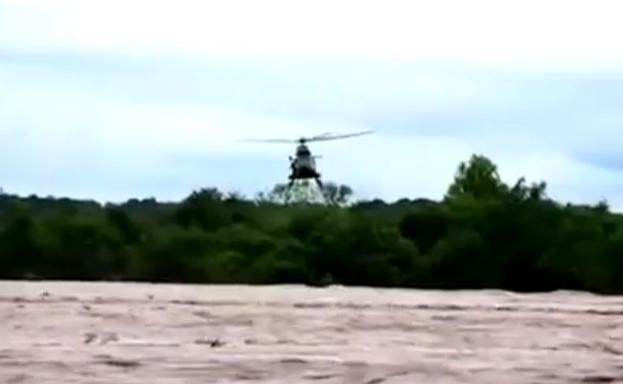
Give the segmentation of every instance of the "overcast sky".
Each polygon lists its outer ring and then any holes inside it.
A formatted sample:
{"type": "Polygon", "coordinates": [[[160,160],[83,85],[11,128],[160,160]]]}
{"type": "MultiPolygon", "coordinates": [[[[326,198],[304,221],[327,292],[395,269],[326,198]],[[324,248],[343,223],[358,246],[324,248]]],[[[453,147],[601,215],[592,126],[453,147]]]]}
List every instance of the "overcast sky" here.
{"type": "Polygon", "coordinates": [[[265,1],[0,0],[0,186],[11,193],[66,196],[112,201],[151,196],[166,200],[183,198],[194,188],[213,186],[252,195],[286,180],[291,146],[280,144],[250,144],[237,141],[248,138],[294,138],[300,135],[329,132],[344,133],[372,129],[375,135],[313,145],[312,150],[322,156],[318,164],[325,179],[350,185],[360,198],[442,197],[459,162],[478,152],[497,162],[502,176],[510,184],[523,175],[530,181],[548,181],[550,195],[564,201],[594,203],[605,198],[617,209],[623,208],[623,4],[619,1],[526,0],[418,1],[265,1]]]}

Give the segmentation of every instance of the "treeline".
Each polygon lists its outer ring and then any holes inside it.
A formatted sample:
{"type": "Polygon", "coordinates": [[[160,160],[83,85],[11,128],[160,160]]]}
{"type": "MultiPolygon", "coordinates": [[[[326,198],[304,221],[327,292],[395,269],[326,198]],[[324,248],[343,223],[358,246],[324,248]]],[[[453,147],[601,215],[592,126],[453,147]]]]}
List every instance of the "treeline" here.
{"type": "Polygon", "coordinates": [[[610,212],[606,203],[584,206],[561,204],[547,197],[545,183],[528,184],[522,179],[510,186],[502,182],[493,163],[485,157],[475,155],[458,167],[454,180],[441,201],[403,199],[392,203],[376,200],[347,203],[352,191],[346,186],[328,185],[325,191],[330,204],[308,204],[299,201],[287,202],[286,189],[279,185],[267,196],[248,198],[211,189],[197,190],[182,201],[173,203],[134,199],[119,205],[64,199],[0,195],[0,279],[23,279],[129,280],[163,282],[267,284],[283,283],[317,285],[333,284],[396,287],[438,288],[494,288],[522,291],[569,289],[608,293],[623,292],[623,216],[610,212]]]}

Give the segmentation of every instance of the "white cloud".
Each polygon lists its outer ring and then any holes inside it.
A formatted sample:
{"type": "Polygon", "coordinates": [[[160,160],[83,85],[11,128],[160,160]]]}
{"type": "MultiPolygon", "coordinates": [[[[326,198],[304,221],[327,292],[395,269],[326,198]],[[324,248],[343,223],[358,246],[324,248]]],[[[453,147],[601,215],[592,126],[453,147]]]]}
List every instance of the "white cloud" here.
{"type": "Polygon", "coordinates": [[[623,32],[620,16],[623,10],[623,4],[615,0],[543,0],[502,1],[494,0],[382,1],[333,1],[295,2],[284,0],[211,2],[186,0],[168,1],[128,0],[85,1],[79,0],[1,0],[2,10],[0,29],[0,45],[11,45],[23,48],[31,47],[72,48],[80,50],[122,51],[129,54],[173,52],[180,54],[345,56],[412,59],[435,58],[474,60],[510,64],[553,65],[559,68],[591,65],[615,67],[623,63],[623,46],[618,41],[623,32]]]}

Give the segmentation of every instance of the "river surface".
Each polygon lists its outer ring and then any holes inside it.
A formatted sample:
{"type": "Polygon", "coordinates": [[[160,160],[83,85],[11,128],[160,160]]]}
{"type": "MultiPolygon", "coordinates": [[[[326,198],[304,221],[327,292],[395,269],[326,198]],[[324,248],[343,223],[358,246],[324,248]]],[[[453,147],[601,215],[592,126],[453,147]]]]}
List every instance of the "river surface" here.
{"type": "Polygon", "coordinates": [[[623,383],[623,297],[604,297],[574,292],[522,295],[498,291],[445,291],[391,290],[337,287],[314,289],[296,286],[253,287],[243,286],[196,286],[105,283],[26,282],[0,282],[0,383],[289,383],[349,383],[372,384],[415,383],[623,383]]]}

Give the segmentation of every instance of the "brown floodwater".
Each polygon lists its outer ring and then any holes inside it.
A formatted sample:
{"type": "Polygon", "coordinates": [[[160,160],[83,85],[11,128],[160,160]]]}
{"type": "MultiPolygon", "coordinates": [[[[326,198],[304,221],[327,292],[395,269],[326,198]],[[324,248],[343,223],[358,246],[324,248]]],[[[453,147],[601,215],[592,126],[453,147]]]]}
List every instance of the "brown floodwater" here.
{"type": "Polygon", "coordinates": [[[602,297],[585,293],[569,292],[523,295],[499,291],[444,291],[398,290],[336,287],[317,289],[295,286],[250,287],[246,286],[196,286],[111,283],[25,282],[0,282],[0,383],[313,383],[350,383],[373,384],[414,383],[623,383],[623,297],[602,297]]]}

